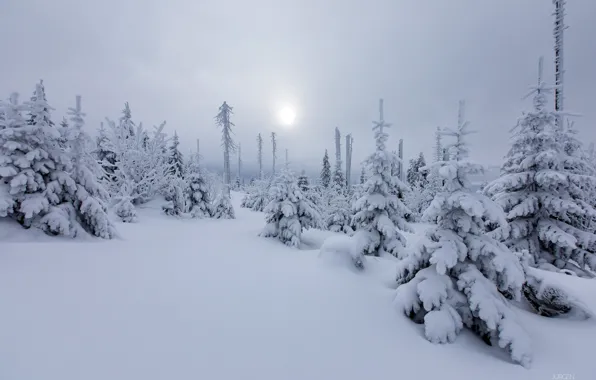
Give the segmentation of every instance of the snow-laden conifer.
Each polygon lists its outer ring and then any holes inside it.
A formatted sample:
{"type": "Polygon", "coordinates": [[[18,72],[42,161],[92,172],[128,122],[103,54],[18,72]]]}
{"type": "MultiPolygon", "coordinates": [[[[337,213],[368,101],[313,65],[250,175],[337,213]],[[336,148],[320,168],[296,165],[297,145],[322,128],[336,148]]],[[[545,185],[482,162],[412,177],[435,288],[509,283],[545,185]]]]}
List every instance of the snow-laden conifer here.
{"type": "Polygon", "coordinates": [[[435,184],[429,184],[428,175],[428,171],[426,168],[426,162],[422,151],[417,158],[410,160],[410,165],[407,172],[407,180],[411,188],[404,194],[404,201],[412,213],[410,217],[414,220],[418,220],[423,212],[429,205],[438,190],[435,186],[435,184]]]}
{"type": "Polygon", "coordinates": [[[241,180],[239,176],[236,176],[233,184],[233,188],[235,191],[239,191],[242,190],[242,185],[241,180]]]}
{"type": "Polygon", "coordinates": [[[191,190],[189,184],[189,180],[190,174],[185,178],[178,177],[174,171],[170,178],[166,198],[167,203],[162,208],[165,214],[172,216],[179,216],[183,214],[187,211],[188,207],[187,203],[190,203],[190,194],[191,190]]]}
{"type": "Polygon", "coordinates": [[[106,202],[109,196],[106,190],[98,180],[101,175],[101,168],[95,158],[91,157],[90,150],[93,141],[83,129],[85,116],[81,108],[81,97],[77,95],[75,107],[69,108],[70,124],[68,136],[72,161],[72,169],[71,176],[77,186],[69,197],[75,209],[78,221],[85,231],[95,236],[107,239],[114,237],[115,229],[108,216],[106,202]]]}
{"type": "Polygon", "coordinates": [[[212,217],[216,219],[235,219],[235,212],[233,207],[231,203],[230,193],[229,189],[226,188],[225,184],[221,191],[216,198],[212,206],[212,217]]]}
{"type": "Polygon", "coordinates": [[[69,135],[68,137],[69,131],[69,126],[68,122],[64,116],[63,119],[60,123],[58,128],[57,128],[60,135],[60,137],[58,140],[58,144],[59,148],[63,150],[67,150],[68,141],[69,135]]]}
{"type": "Polygon", "coordinates": [[[401,255],[397,270],[397,289],[396,304],[398,308],[417,323],[424,323],[426,339],[434,343],[453,342],[464,326],[479,334],[488,344],[494,344],[508,351],[513,361],[528,367],[531,361],[530,339],[516,320],[516,316],[503,294],[518,300],[525,275],[519,259],[503,244],[487,235],[485,225],[498,226],[506,230],[507,223],[501,208],[489,198],[470,189],[469,175],[482,172],[482,167],[468,160],[468,148],[463,138],[470,132],[461,112],[457,130],[443,132],[447,135],[455,137],[455,142],[451,147],[453,161],[434,163],[439,168],[438,173],[445,181],[445,188],[439,192],[423,216],[424,220],[437,220],[438,224],[431,228],[415,249],[401,255]]]}
{"type": "Polygon", "coordinates": [[[121,129],[121,133],[124,138],[127,139],[135,136],[137,129],[132,119],[132,115],[130,107],[128,102],[126,102],[123,110],[122,111],[122,115],[119,120],[119,128],[121,129]]]}
{"type": "Polygon", "coordinates": [[[417,187],[422,189],[426,187],[427,182],[427,172],[419,169],[426,167],[426,161],[422,152],[421,152],[417,158],[410,160],[410,165],[408,169],[406,178],[408,183],[411,187],[417,187]]]}
{"type": "Polygon", "coordinates": [[[110,139],[108,133],[103,123],[101,123],[96,140],[96,145],[95,156],[102,168],[102,181],[105,183],[109,183],[114,181],[114,173],[116,166],[117,157],[114,151],[113,143],[110,139]]]}
{"type": "Polygon", "coordinates": [[[335,232],[340,232],[351,235],[354,232],[352,228],[352,220],[351,204],[345,191],[336,184],[334,184],[331,192],[332,194],[331,198],[330,198],[328,207],[325,213],[325,223],[324,227],[328,230],[335,232]]]}
{"type": "Polygon", "coordinates": [[[250,186],[247,193],[244,197],[242,203],[242,207],[248,208],[254,211],[262,212],[269,202],[269,190],[271,181],[267,179],[261,180],[255,180],[252,186],[250,186]]]}
{"type": "Polygon", "coordinates": [[[169,154],[170,174],[175,177],[184,178],[184,159],[182,154],[179,149],[180,144],[178,135],[175,130],[169,149],[169,154]]]}
{"type": "Polygon", "coordinates": [[[205,170],[200,166],[200,159],[198,151],[190,160],[187,170],[187,178],[189,189],[189,210],[193,218],[206,218],[211,217],[212,213],[210,192],[205,174],[205,170]]]}
{"type": "Polygon", "coordinates": [[[206,218],[211,216],[210,197],[205,178],[200,171],[191,173],[188,179],[190,188],[190,211],[193,218],[206,218]]]}
{"type": "Polygon", "coordinates": [[[368,178],[362,189],[362,196],[354,203],[354,222],[357,228],[358,240],[367,242],[364,254],[369,255],[379,256],[386,252],[397,257],[403,251],[406,241],[400,231],[411,231],[405,217],[410,212],[397,195],[406,189],[407,185],[397,177],[391,175],[392,171],[399,167],[399,157],[386,149],[386,143],[388,136],[384,129],[390,126],[383,118],[382,99],[380,105],[380,120],[374,123],[373,128],[377,150],[366,159],[368,178]]]}
{"type": "Polygon", "coordinates": [[[324,153],[322,168],[320,176],[320,181],[321,185],[325,188],[329,187],[331,180],[331,169],[327,150],[325,150],[325,155],[324,153]]]}
{"type": "Polygon", "coordinates": [[[298,185],[300,189],[303,193],[309,190],[309,181],[305,171],[303,170],[298,178],[298,185]]]}
{"type": "Polygon", "coordinates": [[[592,197],[596,182],[593,168],[580,153],[581,144],[564,128],[556,128],[558,114],[547,107],[547,96],[551,91],[539,78],[539,84],[534,89],[533,110],[523,115],[515,128],[512,145],[501,170],[501,176],[486,187],[485,193],[491,196],[505,211],[511,229],[507,235],[499,231],[499,235],[505,235],[505,243],[512,249],[518,251],[527,250],[534,259],[534,264],[547,269],[569,269],[580,275],[588,275],[586,269],[596,271],[596,236],[590,223],[596,216],[592,197]]]}
{"type": "MultiPolygon", "coordinates": [[[[75,188],[75,184],[68,172],[71,170],[71,161],[64,151],[59,147],[60,133],[51,121],[50,113],[52,109],[47,103],[43,86],[39,82],[32,101],[19,106],[17,94],[13,94],[9,102],[4,105],[5,120],[0,132],[0,179],[9,186],[9,192],[14,202],[11,216],[24,226],[29,227],[35,224],[51,234],[70,234],[66,226],[70,223],[64,220],[54,223],[55,209],[64,202],[68,192],[75,188]],[[29,111],[29,122],[24,122],[22,111],[29,111]],[[52,224],[45,223],[52,218],[52,224]]],[[[61,216],[67,213],[72,214],[71,210],[62,211],[61,216]]],[[[69,221],[73,215],[68,215],[69,221]]]]}
{"type": "Polygon", "coordinates": [[[266,217],[266,226],[259,236],[276,238],[285,244],[292,247],[298,247],[300,243],[301,235],[304,229],[309,228],[314,228],[320,225],[320,216],[316,208],[305,196],[298,187],[296,179],[289,169],[285,168],[270,189],[270,201],[264,210],[266,217]]]}

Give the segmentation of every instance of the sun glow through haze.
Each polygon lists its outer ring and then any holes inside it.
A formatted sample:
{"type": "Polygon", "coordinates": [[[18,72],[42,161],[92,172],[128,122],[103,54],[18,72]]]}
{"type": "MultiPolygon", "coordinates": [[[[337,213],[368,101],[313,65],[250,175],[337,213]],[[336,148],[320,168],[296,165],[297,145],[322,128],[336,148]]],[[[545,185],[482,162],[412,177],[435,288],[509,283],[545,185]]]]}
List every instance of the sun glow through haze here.
{"type": "Polygon", "coordinates": [[[291,127],[293,125],[296,118],[296,113],[295,111],[292,107],[286,106],[279,111],[279,118],[282,124],[287,127],[291,127]]]}

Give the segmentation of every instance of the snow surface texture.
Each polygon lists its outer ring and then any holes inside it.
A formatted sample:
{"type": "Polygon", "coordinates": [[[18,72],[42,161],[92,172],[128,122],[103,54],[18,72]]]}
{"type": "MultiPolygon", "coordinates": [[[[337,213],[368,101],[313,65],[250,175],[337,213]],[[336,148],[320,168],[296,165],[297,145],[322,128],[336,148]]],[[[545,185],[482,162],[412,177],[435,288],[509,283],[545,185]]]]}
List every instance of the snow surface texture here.
{"type": "MultiPolygon", "coordinates": [[[[515,310],[534,343],[535,360],[530,370],[511,364],[501,352],[486,345],[472,334],[464,331],[452,345],[434,345],[421,338],[423,328],[396,314],[391,302],[394,291],[383,285],[394,277],[394,258],[367,258],[365,271],[357,275],[343,267],[322,266],[318,250],[295,250],[258,235],[265,215],[239,207],[241,195],[232,193],[237,216],[236,220],[180,219],[163,216],[159,203],[139,205],[139,224],[116,224],[122,239],[84,243],[44,235],[40,230],[26,230],[12,221],[0,220],[0,362],[0,379],[5,380],[156,380],[173,379],[348,380],[381,379],[457,380],[468,379],[499,380],[551,380],[554,374],[573,374],[577,380],[594,378],[593,343],[596,339],[596,325],[588,321],[572,321],[540,317],[526,310],[515,310]]],[[[547,277],[596,311],[596,281],[544,272],[547,277]]],[[[311,237],[332,233],[311,229],[303,234],[303,241],[317,240],[311,237]]],[[[411,245],[418,235],[404,233],[411,245]]]]}
{"type": "Polygon", "coordinates": [[[326,239],[320,249],[320,256],[332,264],[344,265],[350,268],[361,270],[365,268],[365,256],[362,254],[363,250],[356,238],[345,236],[333,236],[326,239]]]}

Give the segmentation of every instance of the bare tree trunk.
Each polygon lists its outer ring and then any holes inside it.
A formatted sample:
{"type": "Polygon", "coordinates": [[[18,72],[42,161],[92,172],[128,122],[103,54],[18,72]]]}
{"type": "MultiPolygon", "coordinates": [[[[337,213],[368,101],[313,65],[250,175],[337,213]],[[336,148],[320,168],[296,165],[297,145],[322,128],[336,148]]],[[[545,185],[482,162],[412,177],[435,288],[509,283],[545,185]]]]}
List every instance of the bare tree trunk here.
{"type": "Polygon", "coordinates": [[[237,175],[240,180],[241,176],[241,168],[242,164],[241,157],[241,146],[242,145],[238,144],[238,162],[237,175]]]}
{"type": "MultiPolygon", "coordinates": [[[[555,16],[553,33],[555,41],[555,86],[556,84],[555,93],[555,111],[563,112],[564,106],[563,108],[564,99],[563,91],[564,81],[564,57],[563,53],[564,41],[564,31],[567,27],[564,22],[566,0],[553,0],[555,7],[555,11],[554,16],[555,16]]],[[[563,119],[560,114],[557,118],[557,126],[562,129],[564,127],[563,123],[563,119]]]]}
{"type": "Polygon", "coordinates": [[[258,151],[258,156],[259,176],[259,180],[262,180],[263,176],[262,157],[262,152],[263,142],[261,134],[259,133],[257,137],[258,151]]]}
{"type": "Polygon", "coordinates": [[[349,190],[351,183],[351,168],[352,150],[352,146],[353,140],[351,134],[347,134],[349,135],[346,135],[346,186],[349,190]]]}
{"type": "Polygon", "coordinates": [[[403,139],[400,139],[399,141],[398,156],[400,160],[399,163],[399,176],[398,174],[399,179],[403,181],[404,180],[403,163],[403,139]]]}
{"type": "Polygon", "coordinates": [[[276,133],[274,132],[271,133],[272,149],[272,156],[273,154],[272,161],[272,173],[273,177],[275,175],[276,167],[276,156],[277,148],[276,133]]]}

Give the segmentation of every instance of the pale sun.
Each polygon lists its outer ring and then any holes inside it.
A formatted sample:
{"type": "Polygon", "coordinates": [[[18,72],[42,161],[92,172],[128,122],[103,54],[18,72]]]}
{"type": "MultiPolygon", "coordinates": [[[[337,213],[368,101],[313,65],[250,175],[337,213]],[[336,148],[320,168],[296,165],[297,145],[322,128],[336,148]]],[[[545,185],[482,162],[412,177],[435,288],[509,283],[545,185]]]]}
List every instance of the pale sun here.
{"type": "Polygon", "coordinates": [[[293,125],[296,118],[296,114],[294,109],[290,107],[287,106],[282,108],[279,112],[279,118],[282,124],[289,127],[293,125]]]}

